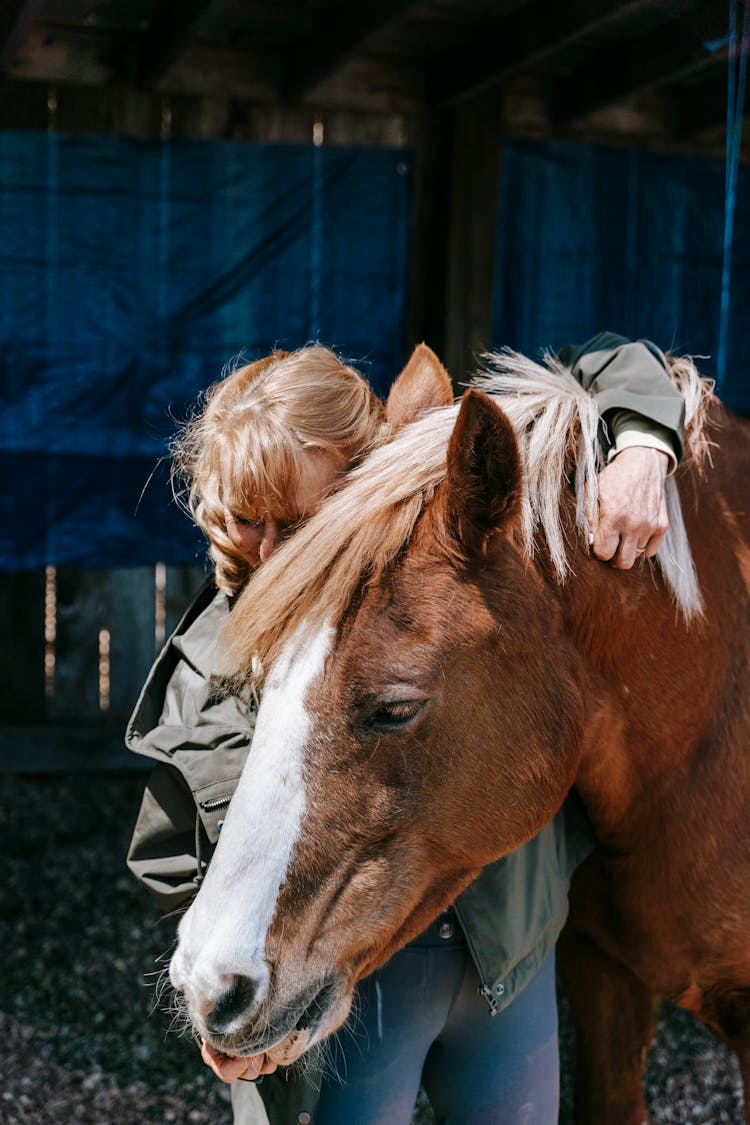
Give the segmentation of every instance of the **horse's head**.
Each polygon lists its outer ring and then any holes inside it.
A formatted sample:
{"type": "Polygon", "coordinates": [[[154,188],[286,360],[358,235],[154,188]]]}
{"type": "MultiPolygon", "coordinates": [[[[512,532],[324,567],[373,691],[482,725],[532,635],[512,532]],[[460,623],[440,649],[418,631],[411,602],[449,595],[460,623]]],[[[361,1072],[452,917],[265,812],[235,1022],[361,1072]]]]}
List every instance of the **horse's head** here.
{"type": "MultiPolygon", "coordinates": [[[[182,921],[171,974],[199,1031],[221,1050],[242,1055],[268,1050],[279,1063],[292,1061],[346,1019],[355,983],[423,929],[488,863],[525,842],[553,815],[573,780],[580,722],[575,658],[564,637],[554,597],[514,541],[523,477],[513,427],[485,394],[469,391],[458,412],[444,409],[407,427],[356,474],[256,577],[232,615],[231,652],[260,652],[268,668],[253,746],[201,892],[182,921]],[[312,574],[310,556],[321,554],[312,574]]],[[[430,353],[422,353],[418,366],[444,378],[430,353]]]]}

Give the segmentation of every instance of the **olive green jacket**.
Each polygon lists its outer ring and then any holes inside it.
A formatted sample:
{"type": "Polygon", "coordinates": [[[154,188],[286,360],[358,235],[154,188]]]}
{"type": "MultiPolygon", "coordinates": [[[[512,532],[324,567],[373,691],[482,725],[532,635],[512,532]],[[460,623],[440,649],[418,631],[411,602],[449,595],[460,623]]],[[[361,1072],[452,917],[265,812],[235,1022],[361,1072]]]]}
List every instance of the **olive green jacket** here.
{"type": "MultiPolygon", "coordinates": [[[[167,911],[183,905],[197,891],[219,834],[222,820],[249,751],[255,723],[255,707],[233,696],[217,696],[210,685],[216,642],[230,610],[230,600],[209,582],[193,602],[160,654],[144,686],[125,733],[128,748],[157,762],[147,785],[128,854],[128,866],[167,911]]],[[[570,874],[593,846],[586,820],[575,797],[571,797],[555,818],[531,842],[487,867],[454,905],[481,982],[481,991],[490,1013],[503,1009],[526,986],[555,944],[567,916],[567,896],[570,874]]],[[[677,458],[682,450],[684,403],[650,346],[610,335],[597,337],[565,360],[578,364],[576,371],[583,384],[606,403],[606,416],[615,419],[618,411],[634,411],[664,430],[677,458]]],[[[296,1121],[298,1113],[315,1110],[315,1072],[308,1069],[305,1078],[296,1076],[294,1068],[264,1080],[260,1088],[273,1125],[296,1121]]],[[[605,433],[604,442],[617,439],[605,433]]]]}
{"type": "Polygon", "coordinates": [[[229,599],[209,581],[205,584],[176,627],[151,670],[127,726],[125,740],[128,748],[157,762],[146,788],[127,857],[128,867],[167,912],[185,904],[197,890],[218,837],[223,816],[240,777],[249,749],[255,725],[255,707],[232,695],[218,697],[212,690],[210,680],[215,645],[229,612],[229,599]]]}

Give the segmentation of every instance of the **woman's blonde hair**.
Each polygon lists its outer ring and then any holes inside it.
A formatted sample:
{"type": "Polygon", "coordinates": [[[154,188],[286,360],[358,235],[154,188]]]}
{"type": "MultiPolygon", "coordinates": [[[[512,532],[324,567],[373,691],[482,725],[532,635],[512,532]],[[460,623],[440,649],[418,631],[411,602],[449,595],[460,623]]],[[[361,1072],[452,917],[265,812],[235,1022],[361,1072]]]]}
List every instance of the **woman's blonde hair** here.
{"type": "Polygon", "coordinates": [[[278,352],[234,371],[209,389],[199,410],[185,425],[172,446],[174,479],[177,483],[176,493],[207,538],[218,587],[233,594],[244,586],[253,568],[229,539],[225,519],[225,503],[240,509],[244,518],[259,522],[271,513],[275,518],[294,520],[293,499],[301,478],[300,457],[305,450],[320,450],[340,458],[343,467],[360,458],[387,435],[384,408],[361,375],[338,359],[329,349],[315,343],[290,353],[278,352]]]}

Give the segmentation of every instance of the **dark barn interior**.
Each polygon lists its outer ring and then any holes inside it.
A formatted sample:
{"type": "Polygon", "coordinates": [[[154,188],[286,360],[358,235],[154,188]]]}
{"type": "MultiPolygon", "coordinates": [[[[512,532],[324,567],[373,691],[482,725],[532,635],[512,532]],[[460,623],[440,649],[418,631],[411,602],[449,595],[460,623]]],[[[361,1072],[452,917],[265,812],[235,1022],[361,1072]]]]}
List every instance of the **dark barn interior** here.
{"type": "MultiPolygon", "coordinates": [[[[0,8],[0,433],[12,479],[1,504],[0,599],[4,629],[0,731],[4,826],[13,856],[0,927],[11,955],[0,1002],[8,1052],[7,1091],[0,1118],[9,1121],[223,1121],[230,1113],[219,1092],[199,1076],[190,1045],[163,1045],[164,1016],[145,1021],[152,996],[139,979],[172,933],[129,882],[122,861],[142,782],[141,765],[122,748],[122,730],[157,649],[206,574],[205,550],[171,499],[165,452],[175,422],[233,358],[318,339],[355,361],[382,392],[414,343],[424,339],[443,357],[457,386],[475,370],[483,353],[507,344],[533,354],[610,329],[693,354],[731,408],[750,414],[750,370],[741,336],[750,288],[750,182],[741,160],[742,105],[727,113],[728,76],[746,48],[744,4],[713,0],[396,0],[8,0],[0,8]],[[111,938],[99,975],[85,971],[111,938]],[[43,918],[54,920],[49,936],[34,937],[43,918]]],[[[662,1025],[648,1080],[653,1121],[741,1121],[741,1096],[733,1061],[685,1017],[673,1012],[662,1025]],[[711,1108],[697,1118],[692,1098],[711,1108]]]]}

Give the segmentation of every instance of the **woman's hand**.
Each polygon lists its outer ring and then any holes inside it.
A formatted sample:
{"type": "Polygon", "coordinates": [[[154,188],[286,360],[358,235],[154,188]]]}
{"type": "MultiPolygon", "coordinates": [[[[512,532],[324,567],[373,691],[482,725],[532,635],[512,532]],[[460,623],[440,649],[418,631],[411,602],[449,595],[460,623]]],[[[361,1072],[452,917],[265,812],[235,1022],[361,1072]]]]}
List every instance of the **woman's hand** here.
{"type": "Polygon", "coordinates": [[[260,1075],[273,1073],[277,1068],[277,1064],[271,1061],[266,1054],[246,1057],[230,1056],[218,1051],[209,1044],[204,1041],[201,1046],[201,1056],[203,1060],[224,1083],[231,1083],[238,1079],[254,1080],[260,1075]]]}
{"type": "Polygon", "coordinates": [[[656,553],[668,529],[665,486],[669,461],[665,453],[651,447],[633,446],[622,450],[598,476],[599,496],[598,511],[587,512],[592,533],[591,545],[596,558],[610,561],[613,568],[630,569],[638,556],[651,557],[656,553]]]}

